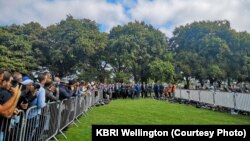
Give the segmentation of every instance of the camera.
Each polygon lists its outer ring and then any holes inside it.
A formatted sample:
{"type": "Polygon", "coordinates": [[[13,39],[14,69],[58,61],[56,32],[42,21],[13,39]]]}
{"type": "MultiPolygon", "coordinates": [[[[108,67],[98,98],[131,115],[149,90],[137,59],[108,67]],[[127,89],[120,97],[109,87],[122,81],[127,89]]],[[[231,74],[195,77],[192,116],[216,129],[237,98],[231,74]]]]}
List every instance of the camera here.
{"type": "Polygon", "coordinates": [[[38,83],[34,83],[33,85],[35,89],[40,89],[40,85],[38,83]]]}
{"type": "Polygon", "coordinates": [[[26,97],[23,99],[23,104],[27,104],[29,101],[26,97]]]}
{"type": "Polygon", "coordinates": [[[16,80],[14,79],[11,81],[12,87],[16,87],[18,85],[22,85],[16,80]]]}

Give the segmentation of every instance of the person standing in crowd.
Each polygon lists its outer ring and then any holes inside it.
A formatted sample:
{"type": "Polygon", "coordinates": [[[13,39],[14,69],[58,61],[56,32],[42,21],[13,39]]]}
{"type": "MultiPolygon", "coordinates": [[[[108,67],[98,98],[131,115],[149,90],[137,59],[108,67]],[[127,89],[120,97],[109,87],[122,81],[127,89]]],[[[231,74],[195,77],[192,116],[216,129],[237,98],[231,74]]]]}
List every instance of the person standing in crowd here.
{"type": "Polygon", "coordinates": [[[170,98],[171,98],[172,86],[170,83],[169,86],[167,86],[165,91],[167,92],[165,92],[167,97],[170,98]]]}
{"type": "Polygon", "coordinates": [[[51,82],[50,80],[46,82],[44,86],[45,89],[46,103],[56,101],[58,100],[56,96],[55,97],[54,92],[56,95],[57,91],[56,93],[56,88],[52,81],[51,82]]]}
{"type": "Polygon", "coordinates": [[[68,88],[70,95],[75,96],[76,96],[77,91],[78,87],[77,85],[77,81],[73,79],[74,80],[69,80],[68,88]]]}
{"type": "MultiPolygon", "coordinates": [[[[9,118],[12,115],[16,108],[17,103],[21,94],[21,87],[19,87],[18,85],[15,87],[12,86],[10,90],[11,94],[12,94],[10,98],[4,99],[1,100],[6,102],[2,103],[4,104],[0,104],[0,116],[3,117],[9,118]]],[[[2,90],[5,84],[2,83],[7,83],[2,81],[7,81],[6,75],[10,74],[9,73],[9,72],[4,70],[0,70],[0,95],[5,95],[3,91],[2,93],[2,90]]]]}
{"type": "Polygon", "coordinates": [[[114,98],[119,98],[120,96],[120,87],[118,83],[116,83],[115,85],[115,89],[114,92],[115,90],[114,98]]]}
{"type": "MultiPolygon", "coordinates": [[[[34,81],[29,78],[30,77],[25,76],[21,79],[23,80],[21,83],[23,88],[24,88],[18,102],[17,107],[19,110],[23,110],[26,114],[27,109],[31,107],[31,102],[36,98],[35,94],[36,96],[37,89],[40,89],[34,87],[34,81]]],[[[10,140],[15,140],[15,137],[19,135],[22,128],[22,124],[19,123],[22,121],[24,117],[25,119],[24,115],[20,114],[22,115],[16,115],[12,116],[12,123],[10,127],[9,132],[10,132],[7,138],[10,140]]]]}
{"type": "Polygon", "coordinates": [[[56,86],[60,86],[60,83],[61,81],[59,77],[55,77],[54,79],[55,83],[56,86]]]}
{"type": "Polygon", "coordinates": [[[68,98],[72,97],[72,95],[69,90],[68,87],[69,81],[67,79],[63,78],[60,82],[59,91],[59,100],[67,99],[68,98]]]}
{"type": "Polygon", "coordinates": [[[47,79],[46,81],[52,81],[52,76],[50,72],[48,71],[44,71],[43,75],[45,75],[47,79]]]}
{"type": "MultiPolygon", "coordinates": [[[[9,72],[5,71],[3,72],[2,73],[1,79],[0,96],[0,104],[2,105],[10,99],[13,92],[13,89],[10,87],[13,87],[12,83],[13,79],[12,75],[9,72]]],[[[16,109],[16,104],[18,103],[14,103],[14,107],[10,107],[13,109],[10,109],[8,115],[2,116],[1,114],[0,119],[0,141],[4,140],[5,139],[7,134],[4,133],[9,132],[8,128],[10,124],[12,114],[15,113],[17,114],[18,113],[18,109],[16,109]],[[6,117],[8,118],[5,118],[6,117]]],[[[18,87],[20,86],[15,86],[18,87]]],[[[20,91],[20,88],[19,89],[20,91]]]]}
{"type": "Polygon", "coordinates": [[[148,87],[148,92],[150,97],[152,97],[151,92],[152,94],[152,87],[153,89],[152,84],[149,84],[148,87]]]}
{"type": "Polygon", "coordinates": [[[79,90],[80,96],[84,95],[86,91],[87,90],[85,86],[85,82],[83,81],[81,81],[79,85],[79,90]]]}
{"type": "Polygon", "coordinates": [[[175,96],[175,91],[177,86],[176,83],[173,83],[171,93],[172,94],[171,97],[174,98],[175,96]]]}
{"type": "Polygon", "coordinates": [[[136,90],[136,97],[139,98],[141,90],[140,84],[136,84],[135,88],[136,90]]]}
{"type": "Polygon", "coordinates": [[[35,89],[34,85],[34,81],[29,78],[30,77],[25,76],[24,78],[23,76],[23,81],[21,83],[25,89],[21,91],[23,92],[22,93],[19,100],[17,107],[19,109],[21,109],[25,111],[33,105],[31,105],[32,101],[36,98],[36,93],[38,89],[35,89]]]}
{"type": "Polygon", "coordinates": [[[159,87],[159,96],[162,97],[163,95],[164,87],[162,83],[161,83],[159,87]]]}
{"type": "Polygon", "coordinates": [[[108,92],[108,87],[106,83],[105,82],[103,89],[103,99],[106,99],[108,92]]]}
{"type": "Polygon", "coordinates": [[[18,72],[14,72],[13,75],[13,79],[15,80],[20,84],[22,81],[22,74],[18,72]]]}
{"type": "Polygon", "coordinates": [[[156,99],[160,98],[159,97],[159,86],[156,82],[154,85],[154,91],[156,99]]]}
{"type": "Polygon", "coordinates": [[[141,94],[142,98],[143,98],[147,97],[147,93],[148,89],[147,85],[144,81],[143,84],[141,86],[141,94]]]}
{"type": "Polygon", "coordinates": [[[42,108],[46,106],[45,98],[46,100],[45,93],[44,84],[45,84],[47,80],[47,76],[43,74],[39,74],[38,77],[40,87],[36,93],[35,96],[37,97],[31,102],[30,106],[36,106],[38,107],[30,111],[29,115],[28,113],[28,118],[27,123],[28,123],[26,127],[26,135],[25,140],[29,141],[34,140],[38,140],[37,138],[41,136],[44,126],[44,122],[47,114],[42,112],[42,108]],[[37,127],[35,123],[37,123],[39,124],[37,127]]]}

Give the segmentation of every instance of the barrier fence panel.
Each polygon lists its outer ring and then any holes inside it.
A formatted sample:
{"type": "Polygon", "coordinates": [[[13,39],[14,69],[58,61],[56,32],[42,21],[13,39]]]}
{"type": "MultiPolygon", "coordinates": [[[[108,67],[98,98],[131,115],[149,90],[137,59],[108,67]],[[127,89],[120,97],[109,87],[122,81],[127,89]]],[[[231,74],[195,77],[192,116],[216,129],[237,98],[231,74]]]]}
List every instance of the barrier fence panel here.
{"type": "Polygon", "coordinates": [[[242,93],[236,93],[236,97],[234,98],[236,98],[235,103],[235,107],[236,105],[235,109],[240,110],[246,111],[250,112],[250,94],[242,93]]]}
{"type": "Polygon", "coordinates": [[[88,96],[86,95],[83,96],[84,100],[84,112],[86,115],[86,113],[88,109],[88,96]]]}
{"type": "Polygon", "coordinates": [[[215,105],[223,106],[229,108],[234,108],[234,98],[232,93],[226,92],[217,92],[216,90],[215,95],[215,105]]]}
{"type": "Polygon", "coordinates": [[[84,111],[84,98],[82,95],[81,97],[77,97],[76,102],[76,111],[74,112],[76,112],[75,116],[76,120],[84,111]]]}
{"type": "Polygon", "coordinates": [[[77,118],[84,113],[86,113],[91,106],[95,105],[98,101],[102,99],[102,90],[98,91],[94,91],[80,97],[73,97],[69,99],[66,99],[62,101],[47,103],[45,107],[39,108],[36,106],[31,107],[25,112],[19,109],[19,113],[9,118],[0,117],[0,141],[41,141],[45,140],[47,141],[53,138],[57,141],[56,135],[60,132],[66,139],[67,137],[63,134],[62,130],[70,124],[73,123],[75,124],[74,120],[78,120],[77,118]]]}
{"type": "MultiPolygon", "coordinates": [[[[35,106],[30,108],[25,112],[20,109],[19,114],[7,119],[7,118],[0,117],[0,141],[38,141],[49,140],[53,138],[57,141],[56,136],[59,132],[66,138],[68,138],[63,134],[62,130],[70,124],[73,123],[75,124],[74,120],[78,120],[77,118],[84,113],[86,113],[90,107],[95,105],[98,102],[103,99],[103,94],[102,89],[98,91],[92,91],[86,95],[79,97],[74,97],[58,102],[47,103],[46,106],[40,109],[35,106]]],[[[176,89],[175,93],[175,97],[190,100],[197,101],[205,103],[217,105],[229,108],[233,108],[237,110],[250,111],[250,94],[242,93],[238,93],[220,92],[192,90],[176,89]]]]}
{"type": "Polygon", "coordinates": [[[58,130],[58,126],[59,122],[58,121],[60,117],[59,118],[60,114],[59,112],[60,106],[60,102],[51,102],[53,103],[48,103],[47,105],[48,109],[47,118],[45,124],[45,133],[44,131],[46,139],[47,140],[51,140],[49,139],[53,138],[57,140],[55,136],[57,135],[58,130]]]}
{"type": "Polygon", "coordinates": [[[238,93],[228,92],[212,91],[194,90],[180,89],[176,89],[175,93],[175,97],[178,98],[189,100],[193,100],[198,102],[216,105],[228,108],[230,108],[238,110],[250,112],[250,94],[246,93],[238,93]]]}
{"type": "Polygon", "coordinates": [[[212,91],[200,91],[200,98],[201,102],[209,104],[214,104],[214,92],[212,91]]]}
{"type": "Polygon", "coordinates": [[[11,124],[11,118],[8,118],[0,117],[0,139],[1,141],[8,140],[9,140],[9,136],[10,136],[9,130],[8,130],[11,124]]]}
{"type": "Polygon", "coordinates": [[[25,112],[21,110],[20,110],[18,114],[14,115],[10,118],[8,118],[0,117],[0,141],[21,141],[23,129],[23,127],[25,120],[25,112]]]}
{"type": "Polygon", "coordinates": [[[190,100],[194,101],[198,101],[199,103],[199,97],[200,91],[198,90],[190,90],[190,100]]]}
{"type": "Polygon", "coordinates": [[[67,138],[62,131],[65,128],[70,124],[73,122],[74,123],[73,121],[75,116],[75,107],[76,99],[75,97],[71,97],[73,98],[63,100],[61,103],[60,110],[61,111],[60,114],[61,117],[60,122],[60,128],[59,130],[62,135],[67,139],[67,138]]]}
{"type": "Polygon", "coordinates": [[[181,98],[184,99],[190,100],[190,99],[189,96],[190,98],[189,91],[191,90],[181,90],[181,98]]]}
{"type": "Polygon", "coordinates": [[[181,89],[176,89],[175,92],[175,97],[177,98],[181,98],[181,89]]]}
{"type": "Polygon", "coordinates": [[[93,103],[94,107],[99,100],[99,98],[98,93],[100,92],[96,91],[93,91],[93,99],[94,97],[93,103]]]}
{"type": "Polygon", "coordinates": [[[24,128],[24,131],[23,140],[28,141],[32,141],[45,140],[43,134],[44,136],[44,131],[45,123],[47,119],[47,115],[48,111],[47,105],[43,108],[37,108],[37,106],[34,106],[28,109],[26,113],[26,120],[24,128]]]}
{"type": "Polygon", "coordinates": [[[93,90],[91,93],[91,104],[90,105],[91,107],[94,106],[96,98],[95,96],[95,92],[93,90]]]}
{"type": "Polygon", "coordinates": [[[89,92],[91,93],[88,93],[87,98],[87,108],[88,110],[91,106],[92,97],[91,94],[93,93],[89,92]]]}
{"type": "Polygon", "coordinates": [[[99,100],[103,99],[103,91],[101,90],[99,90],[97,96],[97,101],[95,102],[101,101],[99,100]]]}

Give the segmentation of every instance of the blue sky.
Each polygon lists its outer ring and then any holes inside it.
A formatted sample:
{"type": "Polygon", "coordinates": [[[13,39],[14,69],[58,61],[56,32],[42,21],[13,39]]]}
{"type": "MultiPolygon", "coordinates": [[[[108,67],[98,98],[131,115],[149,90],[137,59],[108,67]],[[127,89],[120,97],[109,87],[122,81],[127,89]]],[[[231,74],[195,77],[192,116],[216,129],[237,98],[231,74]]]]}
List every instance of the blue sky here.
{"type": "Polygon", "coordinates": [[[34,0],[0,0],[0,25],[7,25],[28,23],[32,21],[38,22],[45,27],[52,24],[55,24],[66,18],[66,15],[70,14],[76,18],[87,18],[96,21],[100,26],[100,31],[109,32],[112,27],[119,25],[123,25],[131,21],[143,21],[154,26],[156,28],[160,30],[168,36],[172,37],[172,32],[174,28],[194,21],[209,20],[229,20],[232,27],[238,31],[246,31],[250,32],[250,0],[34,0]]]}

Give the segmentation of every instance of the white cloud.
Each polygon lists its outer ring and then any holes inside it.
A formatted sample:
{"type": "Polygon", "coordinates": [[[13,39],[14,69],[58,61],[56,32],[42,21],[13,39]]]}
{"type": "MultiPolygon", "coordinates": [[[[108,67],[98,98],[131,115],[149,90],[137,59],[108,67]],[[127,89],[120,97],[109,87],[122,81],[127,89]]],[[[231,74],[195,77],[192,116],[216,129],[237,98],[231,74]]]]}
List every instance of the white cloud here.
{"type": "Polygon", "coordinates": [[[121,4],[111,4],[104,1],[96,0],[56,0],[52,1],[36,0],[37,1],[29,0],[21,0],[19,1],[10,0],[6,1],[0,1],[0,23],[14,23],[19,24],[26,23],[31,21],[35,21],[40,23],[44,26],[48,26],[48,25],[57,23],[61,20],[65,18],[68,13],[77,18],[86,18],[94,20],[98,23],[105,24],[109,28],[115,25],[125,23],[129,21],[127,17],[124,13],[123,8],[121,4]]]}
{"type": "Polygon", "coordinates": [[[250,20],[249,16],[250,12],[250,0],[177,0],[138,0],[137,2],[134,0],[119,0],[113,4],[103,0],[30,0],[0,0],[0,24],[20,24],[35,21],[40,23],[44,26],[57,23],[66,18],[67,13],[77,18],[86,18],[94,20],[98,23],[105,25],[107,32],[114,26],[128,23],[126,22],[137,20],[144,21],[158,28],[166,34],[171,37],[171,33],[175,27],[196,21],[205,20],[230,20],[232,28],[234,28],[241,31],[246,30],[250,33],[250,20]],[[167,24],[171,22],[171,25],[167,24]]]}
{"type": "Polygon", "coordinates": [[[162,27],[158,29],[168,37],[172,37],[173,36],[172,31],[175,29],[173,28],[168,29],[170,28],[168,28],[162,27]]]}
{"type": "Polygon", "coordinates": [[[151,1],[139,0],[137,6],[130,10],[133,20],[142,20],[154,25],[161,26],[163,30],[167,34],[166,27],[163,26],[168,22],[171,21],[174,27],[186,24],[186,23],[190,23],[194,21],[209,20],[224,20],[226,19],[230,21],[232,28],[239,30],[245,30],[250,31],[250,20],[249,16],[250,12],[250,1],[246,0],[187,0],[157,0],[151,1]]]}

